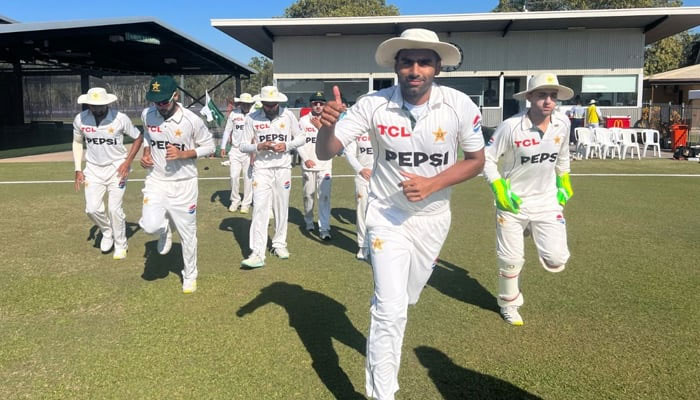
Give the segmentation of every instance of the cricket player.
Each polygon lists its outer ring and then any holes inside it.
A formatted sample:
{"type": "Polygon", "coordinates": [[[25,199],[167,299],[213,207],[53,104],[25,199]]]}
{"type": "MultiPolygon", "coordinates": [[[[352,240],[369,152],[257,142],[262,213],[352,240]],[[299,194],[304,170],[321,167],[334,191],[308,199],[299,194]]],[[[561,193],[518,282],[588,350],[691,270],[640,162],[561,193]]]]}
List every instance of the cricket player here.
{"type": "Polygon", "coordinates": [[[102,233],[100,248],[102,252],[107,253],[114,247],[113,259],[118,260],[126,258],[128,249],[126,235],[125,216],[122,205],[131,164],[143,142],[143,136],[133,125],[129,117],[108,106],[117,100],[117,96],[109,93],[103,88],[95,87],[78,97],[77,104],[86,104],[89,108],[76,115],[73,124],[73,155],[75,167],[75,190],[79,192],[81,183],[85,186],[86,213],[102,233]],[[124,143],[124,135],[134,138],[131,149],[127,152],[124,143]],[[80,169],[83,156],[83,143],[87,143],[86,162],[85,170],[80,169]],[[105,211],[104,196],[106,192],[108,196],[108,215],[105,211]]]}
{"type": "Polygon", "coordinates": [[[314,231],[313,215],[314,198],[315,194],[318,198],[319,230],[319,235],[322,240],[330,240],[330,204],[332,180],[332,160],[318,160],[315,149],[318,130],[311,120],[319,118],[326,102],[323,92],[316,92],[310,97],[311,111],[299,119],[299,128],[306,138],[306,144],[298,148],[297,151],[301,158],[303,189],[304,218],[307,231],[314,231]]]}
{"type": "Polygon", "coordinates": [[[365,242],[366,225],[365,218],[369,192],[369,181],[372,174],[372,170],[374,162],[373,148],[369,134],[365,132],[355,140],[349,143],[345,150],[344,155],[351,166],[356,173],[355,181],[356,213],[356,226],[358,249],[356,258],[360,260],[366,260],[368,253],[368,248],[365,242]]]}
{"type": "Polygon", "coordinates": [[[286,244],[289,200],[289,194],[291,186],[291,156],[289,152],[305,144],[305,137],[299,130],[298,120],[290,110],[280,107],[280,103],[287,102],[287,97],[274,86],[266,86],[261,89],[260,98],[262,108],[247,115],[244,124],[244,137],[240,146],[242,152],[255,154],[253,173],[253,198],[254,206],[250,231],[250,247],[252,254],[242,261],[242,265],[252,268],[258,268],[264,266],[268,234],[268,224],[270,211],[274,211],[275,221],[275,234],[272,240],[272,253],[281,259],[288,259],[290,255],[286,244]]]}
{"type": "Polygon", "coordinates": [[[196,279],[198,275],[197,262],[197,251],[196,220],[198,189],[198,172],[196,166],[196,158],[208,156],[216,150],[212,135],[201,118],[177,102],[179,96],[175,80],[170,76],[155,76],[150,83],[146,98],[155,104],[143,111],[142,117],[146,140],[141,165],[149,170],[144,182],[142,216],[139,223],[147,234],[160,234],[157,249],[163,256],[170,251],[172,244],[172,224],[179,233],[181,238],[184,267],[182,271],[182,290],[186,295],[197,290],[196,279]]]}
{"type": "Polygon", "coordinates": [[[370,191],[366,214],[367,235],[365,241],[369,246],[374,282],[374,295],[371,301],[366,370],[366,392],[369,397],[382,400],[393,399],[398,387],[398,373],[408,305],[416,303],[432,272],[434,263],[447,236],[451,220],[449,201],[452,185],[474,177],[482,170],[484,161],[481,116],[477,107],[465,93],[433,83],[443,65],[458,65],[462,56],[454,45],[440,41],[434,32],[423,29],[407,29],[399,37],[386,40],[378,46],[374,57],[379,65],[394,68],[398,79],[397,85],[360,98],[341,121],[337,121],[343,110],[338,89],[334,88],[334,101],[327,102],[321,117],[322,126],[317,138],[317,155],[321,160],[330,158],[368,131],[375,154],[374,168],[370,180],[370,191]],[[457,159],[459,147],[464,151],[464,160],[457,159]]]}
{"type": "Polygon", "coordinates": [[[252,96],[248,93],[242,93],[240,97],[234,99],[238,107],[232,110],[228,117],[223,134],[220,148],[222,159],[226,154],[226,146],[230,138],[231,144],[231,148],[229,152],[231,185],[231,190],[229,212],[237,212],[239,205],[241,214],[247,214],[252,203],[252,178],[248,168],[251,168],[251,155],[240,151],[240,144],[243,137],[243,132],[245,116],[248,114],[255,102],[252,96]],[[242,172],[243,176],[243,197],[242,201],[239,191],[239,178],[242,172]]]}
{"type": "Polygon", "coordinates": [[[574,95],[570,88],[558,84],[557,76],[551,73],[543,73],[530,78],[527,90],[513,95],[517,100],[527,99],[531,105],[529,109],[502,122],[497,129],[487,145],[484,175],[492,188],[497,208],[496,213],[497,250],[499,274],[499,291],[497,300],[504,321],[517,326],[523,325],[523,320],[518,310],[524,301],[519,285],[519,277],[524,264],[524,232],[531,233],[537,248],[540,262],[547,271],[558,272],[563,270],[569,257],[566,229],[563,207],[573,194],[569,176],[570,167],[568,138],[570,127],[569,118],[555,110],[558,100],[568,100],[574,95]]]}

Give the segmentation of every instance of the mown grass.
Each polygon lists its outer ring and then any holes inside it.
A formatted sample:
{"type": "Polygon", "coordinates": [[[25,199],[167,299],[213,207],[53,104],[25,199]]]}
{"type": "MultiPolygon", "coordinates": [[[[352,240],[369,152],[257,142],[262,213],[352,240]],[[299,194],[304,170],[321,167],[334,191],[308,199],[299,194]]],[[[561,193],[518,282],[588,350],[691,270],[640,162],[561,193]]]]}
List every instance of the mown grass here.
{"type": "MultiPolygon", "coordinates": [[[[4,209],[0,235],[0,398],[83,399],[112,398],[303,399],[362,398],[364,383],[364,349],[372,284],[369,266],[355,260],[353,179],[337,177],[333,183],[332,242],[323,242],[302,230],[300,179],[293,179],[288,243],[292,256],[286,262],[269,255],[264,269],[242,270],[239,263],[247,252],[249,216],[229,213],[227,180],[201,180],[198,210],[199,268],[198,292],[188,297],[180,293],[181,248],[176,234],[174,248],[168,256],[155,255],[155,240],[138,229],[142,182],[131,181],[124,201],[130,233],[128,259],[119,262],[99,253],[93,227],[85,215],[83,194],[74,192],[71,183],[0,185],[4,209]]],[[[649,177],[573,176],[575,196],[565,210],[572,258],[563,274],[548,274],[537,264],[534,247],[529,239],[522,285],[527,304],[521,309],[527,325],[517,329],[502,322],[495,307],[496,279],[495,234],[490,190],[479,178],[458,186],[452,196],[453,224],[436,269],[417,306],[410,309],[401,368],[399,399],[543,398],[548,399],[696,399],[700,341],[695,329],[698,316],[697,219],[693,213],[700,194],[699,177],[649,177]]],[[[573,173],[633,173],[700,174],[700,164],[665,160],[588,161],[573,162],[573,173]]],[[[72,179],[72,162],[2,165],[0,181],[72,179]]],[[[199,161],[201,178],[224,176],[228,171],[215,160],[199,161]]],[[[344,160],[335,161],[335,175],[350,173],[344,160]]],[[[132,178],[143,177],[143,170],[136,166],[132,178]]]]}

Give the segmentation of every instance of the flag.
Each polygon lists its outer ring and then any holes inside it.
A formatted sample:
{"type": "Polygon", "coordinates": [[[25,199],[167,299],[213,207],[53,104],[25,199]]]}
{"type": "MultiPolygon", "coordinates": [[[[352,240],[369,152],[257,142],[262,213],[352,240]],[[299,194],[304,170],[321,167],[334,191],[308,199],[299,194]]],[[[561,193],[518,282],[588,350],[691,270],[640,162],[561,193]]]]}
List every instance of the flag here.
{"type": "Polygon", "coordinates": [[[207,121],[210,122],[214,120],[218,126],[222,126],[226,118],[224,116],[218,108],[210,97],[207,91],[205,91],[205,106],[201,109],[200,114],[206,116],[207,121]]]}

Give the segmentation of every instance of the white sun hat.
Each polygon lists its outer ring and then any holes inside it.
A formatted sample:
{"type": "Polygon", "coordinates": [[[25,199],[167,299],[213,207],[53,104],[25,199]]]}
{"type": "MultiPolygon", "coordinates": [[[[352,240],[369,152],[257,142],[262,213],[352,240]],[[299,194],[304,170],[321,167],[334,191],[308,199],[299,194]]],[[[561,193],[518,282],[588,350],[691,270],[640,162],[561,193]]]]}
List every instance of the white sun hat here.
{"type": "Polygon", "coordinates": [[[256,100],[248,93],[242,93],[239,97],[235,97],[234,100],[236,102],[253,104],[256,100]]]}
{"type": "Polygon", "coordinates": [[[590,104],[596,104],[596,100],[595,99],[591,99],[589,103],[590,104]]]}
{"type": "Polygon", "coordinates": [[[88,90],[87,94],[83,94],[78,97],[77,102],[78,104],[99,105],[106,105],[111,103],[117,100],[117,96],[113,94],[109,94],[104,88],[96,87],[88,90]]]}
{"type": "Polygon", "coordinates": [[[559,84],[557,76],[552,73],[541,73],[543,74],[533,75],[528,82],[528,89],[514,94],[512,98],[519,100],[525,99],[526,95],[535,91],[536,90],[551,89],[555,89],[558,91],[557,98],[559,100],[567,100],[572,98],[574,94],[573,90],[565,86],[559,84]]]}
{"type": "Polygon", "coordinates": [[[287,102],[288,99],[286,95],[282,94],[275,86],[266,86],[261,88],[260,96],[259,100],[262,102],[271,102],[280,103],[287,102]]]}
{"type": "Polygon", "coordinates": [[[441,59],[441,65],[446,66],[454,66],[459,64],[461,60],[461,55],[459,49],[455,46],[449,43],[441,42],[435,32],[426,29],[418,28],[413,28],[404,30],[400,37],[391,38],[381,43],[378,47],[375,54],[375,60],[380,66],[393,67],[395,63],[395,57],[400,50],[407,49],[429,49],[435,51],[441,59]]]}

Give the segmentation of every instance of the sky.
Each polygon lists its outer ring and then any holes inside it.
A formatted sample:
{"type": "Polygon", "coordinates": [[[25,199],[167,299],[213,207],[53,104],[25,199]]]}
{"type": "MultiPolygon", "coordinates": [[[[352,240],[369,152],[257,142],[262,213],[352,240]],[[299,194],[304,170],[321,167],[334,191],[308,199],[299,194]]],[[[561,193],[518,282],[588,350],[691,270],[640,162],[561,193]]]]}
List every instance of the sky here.
{"type": "MultiPolygon", "coordinates": [[[[131,0],[103,1],[69,0],[0,0],[0,15],[21,22],[40,22],[132,17],[151,17],[157,19],[166,25],[244,64],[248,63],[251,57],[258,56],[258,53],[211,26],[211,19],[250,19],[279,17],[289,5],[293,4],[296,0],[240,0],[218,1],[169,0],[165,1],[131,0]]],[[[498,0],[460,1],[448,0],[387,0],[386,3],[398,6],[401,15],[476,13],[489,12],[498,4],[498,0]]],[[[700,6],[700,0],[684,0],[684,6],[700,6]]]]}

